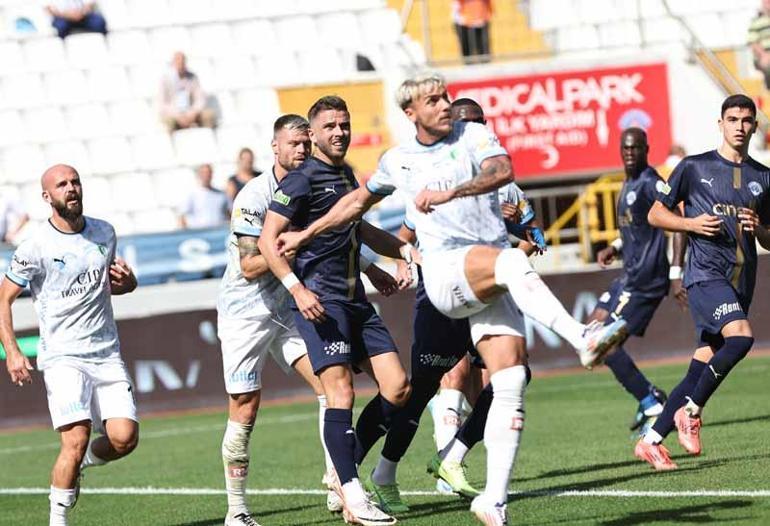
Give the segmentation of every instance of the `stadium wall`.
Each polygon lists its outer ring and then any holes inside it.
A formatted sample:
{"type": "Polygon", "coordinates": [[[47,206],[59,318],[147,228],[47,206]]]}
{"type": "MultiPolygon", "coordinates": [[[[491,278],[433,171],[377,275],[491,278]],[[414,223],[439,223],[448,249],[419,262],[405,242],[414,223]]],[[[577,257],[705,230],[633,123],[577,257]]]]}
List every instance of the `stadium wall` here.
{"type": "MultiPolygon", "coordinates": [[[[123,356],[135,382],[138,406],[141,413],[163,410],[184,410],[225,406],[221,360],[216,333],[216,316],[215,305],[218,280],[140,287],[135,294],[114,298],[123,356]]],[[[694,343],[693,324],[689,315],[680,311],[673,298],[666,298],[656,314],[644,339],[632,338],[626,348],[638,359],[684,358],[692,352],[694,343]]],[[[544,280],[577,318],[584,319],[591,312],[598,297],[618,274],[619,270],[547,275],[544,280]]],[[[0,383],[1,414],[0,428],[48,421],[45,392],[40,373],[33,373],[33,385],[18,389],[5,378],[0,383]]],[[[528,348],[533,368],[538,371],[577,366],[576,354],[547,329],[528,322],[528,348]]],[[[410,355],[414,290],[389,298],[372,296],[401,351],[402,360],[408,365],[410,355]]],[[[770,274],[770,256],[760,256],[759,278],[751,315],[757,348],[770,348],[770,324],[758,323],[770,308],[770,280],[762,279],[770,274]]],[[[311,394],[296,374],[286,375],[272,360],[268,360],[263,376],[265,400],[311,394]]],[[[15,314],[16,325],[20,328],[19,337],[34,340],[37,326],[30,299],[20,299],[15,314]]],[[[368,379],[359,378],[358,385],[374,386],[368,379]]]]}

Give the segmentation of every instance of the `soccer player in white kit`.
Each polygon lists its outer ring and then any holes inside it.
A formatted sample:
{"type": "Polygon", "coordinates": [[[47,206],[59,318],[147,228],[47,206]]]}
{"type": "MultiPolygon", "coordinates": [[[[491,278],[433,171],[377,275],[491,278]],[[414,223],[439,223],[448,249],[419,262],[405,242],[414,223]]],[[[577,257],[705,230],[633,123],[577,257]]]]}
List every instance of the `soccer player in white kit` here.
{"type": "Polygon", "coordinates": [[[524,423],[524,397],[527,361],[522,311],[562,336],[577,349],[587,349],[601,359],[625,334],[625,323],[622,319],[612,326],[588,328],[571,317],[533,269],[523,251],[509,247],[496,190],[514,179],[511,161],[495,135],[479,123],[452,122],[445,81],[441,76],[431,74],[404,81],[397,91],[396,101],[416,127],[417,136],[388,151],[382,158],[378,169],[365,185],[343,197],[328,213],[301,232],[284,232],[278,240],[278,251],[292,251],[323,232],[358,218],[374,204],[398,188],[407,195],[407,216],[414,221],[421,251],[425,288],[429,298],[438,310],[449,317],[470,319],[472,340],[490,372],[493,396],[484,433],[487,456],[486,489],[471,503],[471,509],[483,524],[498,526],[507,524],[506,504],[508,484],[524,423]]]}
{"type": "Polygon", "coordinates": [[[138,440],[138,425],[131,381],[121,357],[117,331],[111,304],[111,296],[128,293],[136,289],[136,278],[124,261],[115,256],[116,238],[114,228],[107,222],[82,215],[82,183],[76,170],[68,165],[54,165],[42,175],[42,196],[52,207],[52,217],[18,247],[0,288],[0,339],[7,353],[7,368],[12,381],[20,386],[32,381],[30,361],[21,354],[14,335],[11,306],[25,287],[29,286],[39,320],[40,338],[37,366],[43,372],[52,424],[61,437],[61,448],[52,470],[50,494],[50,525],[67,525],[67,511],[74,506],[78,496],[80,471],[87,467],[104,464],[127,455],[136,447],[138,440]],[[103,433],[88,444],[92,427],[103,433]]]}
{"type": "MultiPolygon", "coordinates": [[[[221,283],[218,301],[218,335],[221,341],[225,386],[229,396],[229,417],[222,445],[222,451],[228,500],[228,511],[224,526],[258,525],[246,507],[245,494],[249,465],[249,441],[254,425],[260,401],[262,371],[269,352],[284,371],[296,370],[315,392],[319,402],[319,427],[322,438],[326,399],[320,382],[313,372],[304,342],[297,330],[290,309],[292,297],[271,272],[257,245],[265,216],[279,183],[287,173],[302,164],[312,151],[307,120],[298,115],[289,114],[280,117],[275,121],[272,145],[275,161],[272,171],[252,180],[238,193],[233,205],[228,265],[221,283]]],[[[369,262],[362,260],[362,266],[373,284],[384,294],[388,295],[397,289],[396,281],[388,274],[369,262]]],[[[331,511],[342,511],[342,503],[331,489],[327,495],[327,508],[331,511]]],[[[321,437],[321,443],[324,448],[327,474],[323,477],[325,483],[333,465],[321,437]]]]}

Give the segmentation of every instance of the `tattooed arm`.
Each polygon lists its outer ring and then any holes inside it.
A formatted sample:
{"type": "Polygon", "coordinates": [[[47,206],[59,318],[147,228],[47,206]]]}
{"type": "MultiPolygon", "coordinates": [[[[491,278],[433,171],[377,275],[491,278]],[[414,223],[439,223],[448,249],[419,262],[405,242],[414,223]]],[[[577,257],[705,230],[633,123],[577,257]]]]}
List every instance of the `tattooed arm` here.
{"type": "Polygon", "coordinates": [[[483,194],[492,192],[514,180],[513,168],[510,159],[507,155],[498,155],[484,160],[481,164],[481,172],[469,181],[454,188],[444,191],[422,190],[415,199],[415,205],[420,212],[427,213],[431,212],[434,206],[445,203],[453,199],[463,197],[483,194]]]}
{"type": "Polygon", "coordinates": [[[253,280],[270,271],[269,267],[265,259],[261,254],[258,245],[259,238],[254,236],[238,235],[238,246],[240,258],[240,264],[242,273],[247,280],[253,280]]]}

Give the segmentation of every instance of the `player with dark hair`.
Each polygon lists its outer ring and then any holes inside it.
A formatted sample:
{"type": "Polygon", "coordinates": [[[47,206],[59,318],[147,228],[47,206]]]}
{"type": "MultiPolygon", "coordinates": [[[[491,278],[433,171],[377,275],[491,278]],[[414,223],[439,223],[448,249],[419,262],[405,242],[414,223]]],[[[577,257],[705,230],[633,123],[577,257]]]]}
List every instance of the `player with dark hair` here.
{"type": "Polygon", "coordinates": [[[752,100],[744,95],[732,95],[723,101],[719,126],[723,139],[718,149],[686,158],[677,166],[667,184],[661,185],[648,217],[651,225],[671,231],[688,233],[689,256],[684,273],[684,283],[692,316],[695,322],[697,347],[685,376],[672,391],[661,415],[635,447],[634,455],[660,470],[677,469],[662,441],[676,426],[680,445],[690,454],[699,455],[702,450],[700,435],[702,411],[711,396],[729,373],[746,356],[753,344],[752,330],[747,318],[756,280],[757,258],[756,242],[770,250],[770,169],[748,156],[749,141],[757,126],[756,108],[752,100]],[[684,202],[684,218],[671,211],[684,202]]]}
{"type": "Polygon", "coordinates": [[[323,215],[338,201],[358,186],[351,169],[344,161],[351,137],[350,116],[343,99],[329,95],[316,101],[308,112],[311,139],[317,152],[298,168],[290,172],[279,184],[265,219],[258,246],[271,270],[293,296],[295,323],[306,344],[313,370],[319,377],[327,398],[324,428],[324,439],[338,476],[330,483],[342,498],[344,520],[367,525],[394,524],[395,520],[372,504],[360,483],[354,458],[356,442],[352,422],[352,409],[354,401],[353,366],[370,367],[379,387],[379,393],[358,421],[357,428],[361,432],[380,426],[389,427],[392,419],[407,402],[410,392],[409,383],[396,351],[396,346],[380,318],[366,298],[359,274],[360,242],[365,242],[377,252],[392,258],[409,258],[420,255],[409,245],[365,222],[354,222],[330,232],[297,251],[293,272],[288,259],[278,254],[276,241],[280,233],[291,227],[302,228],[323,215]]]}
{"type": "MultiPolygon", "coordinates": [[[[617,213],[620,237],[597,254],[597,261],[603,267],[607,267],[620,255],[623,260],[623,274],[612,282],[609,288],[601,297],[589,319],[607,323],[622,315],[627,322],[629,333],[641,338],[659,305],[671,287],[682,309],[686,308],[686,294],[681,283],[685,236],[679,232],[674,235],[673,267],[669,265],[667,253],[667,239],[663,230],[651,226],[647,220],[648,213],[656,199],[657,191],[666,183],[648,163],[649,146],[646,132],[640,128],[628,128],[621,133],[620,150],[626,177],[618,198],[617,213]]],[[[640,403],[630,426],[632,430],[640,428],[643,435],[651,421],[661,413],[667,395],[647,379],[624,349],[621,342],[616,351],[605,358],[605,362],[621,385],[640,403]]]]}

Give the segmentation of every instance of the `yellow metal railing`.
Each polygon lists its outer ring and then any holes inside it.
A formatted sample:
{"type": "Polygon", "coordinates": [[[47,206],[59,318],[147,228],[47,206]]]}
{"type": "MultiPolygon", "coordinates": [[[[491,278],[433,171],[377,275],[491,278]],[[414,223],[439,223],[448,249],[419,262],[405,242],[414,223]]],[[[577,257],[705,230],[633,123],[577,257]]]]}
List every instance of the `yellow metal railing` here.
{"type": "Polygon", "coordinates": [[[592,258],[592,244],[600,242],[609,242],[615,239],[619,234],[616,218],[616,203],[623,184],[624,174],[609,174],[601,177],[589,185],[547,230],[545,234],[549,244],[556,246],[560,245],[562,241],[562,231],[573,222],[577,223],[578,242],[581,249],[582,259],[587,262],[592,258]]]}

